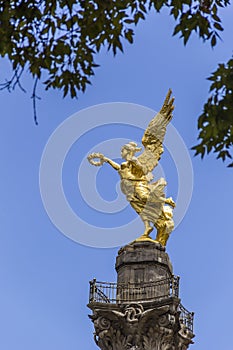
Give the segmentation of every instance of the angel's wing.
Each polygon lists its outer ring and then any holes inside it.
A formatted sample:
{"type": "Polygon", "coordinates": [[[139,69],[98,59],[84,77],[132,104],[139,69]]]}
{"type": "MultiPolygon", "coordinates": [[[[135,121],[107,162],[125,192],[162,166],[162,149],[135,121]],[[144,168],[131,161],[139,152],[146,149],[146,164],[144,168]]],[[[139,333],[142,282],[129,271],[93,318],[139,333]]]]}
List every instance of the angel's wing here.
{"type": "Polygon", "coordinates": [[[143,153],[137,157],[143,167],[145,174],[146,174],[152,171],[158,163],[160,157],[163,152],[163,148],[162,146],[166,131],[166,127],[171,120],[174,107],[173,103],[175,98],[171,98],[172,92],[170,88],[169,90],[162,107],[160,111],[151,121],[146,129],[142,139],[142,143],[145,149],[143,153]]]}

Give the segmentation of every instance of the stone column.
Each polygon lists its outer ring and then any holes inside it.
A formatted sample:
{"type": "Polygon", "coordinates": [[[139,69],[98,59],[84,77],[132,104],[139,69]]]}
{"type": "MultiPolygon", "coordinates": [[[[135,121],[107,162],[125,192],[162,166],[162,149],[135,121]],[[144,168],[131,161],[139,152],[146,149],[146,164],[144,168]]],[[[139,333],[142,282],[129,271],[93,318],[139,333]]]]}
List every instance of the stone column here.
{"type": "Polygon", "coordinates": [[[95,329],[94,338],[96,343],[101,350],[186,350],[191,343],[194,336],[192,329],[192,321],[193,315],[183,308],[179,298],[178,279],[173,276],[172,271],[172,266],[164,247],[153,242],[146,241],[144,242],[135,242],[125,246],[119,250],[116,260],[117,282],[115,290],[115,297],[111,299],[111,295],[106,295],[107,288],[113,290],[113,284],[106,284],[105,289],[95,284],[92,285],[92,296],[88,305],[93,312],[90,317],[94,324],[95,329]]]}
{"type": "Polygon", "coordinates": [[[168,256],[165,251],[165,248],[159,244],[147,241],[143,242],[136,242],[121,248],[116,259],[117,283],[119,286],[118,296],[121,300],[121,291],[129,290],[131,293],[128,300],[136,301],[145,300],[152,300],[160,296],[164,297],[165,295],[169,296],[170,286],[170,279],[172,276],[172,266],[168,256]],[[132,288],[125,288],[127,285],[132,288]],[[124,287],[120,288],[120,285],[124,287]]]}

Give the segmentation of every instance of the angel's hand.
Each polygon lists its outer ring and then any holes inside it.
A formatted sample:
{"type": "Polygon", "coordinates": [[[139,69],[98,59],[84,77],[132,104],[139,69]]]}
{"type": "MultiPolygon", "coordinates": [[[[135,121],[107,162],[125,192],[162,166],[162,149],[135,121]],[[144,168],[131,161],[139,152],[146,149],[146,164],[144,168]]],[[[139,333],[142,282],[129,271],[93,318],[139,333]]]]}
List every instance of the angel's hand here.
{"type": "Polygon", "coordinates": [[[148,182],[152,181],[154,177],[152,173],[150,171],[146,176],[146,178],[148,182]]]}
{"type": "Polygon", "coordinates": [[[109,162],[107,161],[111,160],[103,155],[101,158],[103,162],[109,162]]]}
{"type": "Polygon", "coordinates": [[[102,162],[105,162],[112,166],[115,170],[119,170],[120,169],[120,165],[109,158],[108,158],[104,156],[102,156],[102,162]]]}
{"type": "Polygon", "coordinates": [[[170,197],[166,199],[166,204],[168,204],[173,208],[175,208],[176,204],[175,203],[171,197],[170,197]]]}
{"type": "Polygon", "coordinates": [[[159,113],[163,114],[168,120],[169,122],[172,118],[172,113],[175,107],[173,103],[174,103],[174,97],[171,98],[172,91],[170,88],[165,99],[162,107],[159,113]]]}

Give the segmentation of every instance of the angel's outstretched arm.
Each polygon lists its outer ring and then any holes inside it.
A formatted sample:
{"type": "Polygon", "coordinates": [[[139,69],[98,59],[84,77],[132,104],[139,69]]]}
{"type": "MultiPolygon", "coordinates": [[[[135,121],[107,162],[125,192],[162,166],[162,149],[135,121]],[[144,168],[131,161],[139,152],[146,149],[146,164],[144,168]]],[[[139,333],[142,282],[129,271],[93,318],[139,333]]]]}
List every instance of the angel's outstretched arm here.
{"type": "Polygon", "coordinates": [[[112,166],[115,170],[119,170],[120,169],[120,165],[112,160],[106,157],[104,157],[103,160],[112,166]]]}
{"type": "Polygon", "coordinates": [[[106,157],[101,153],[91,153],[87,158],[90,163],[95,166],[102,166],[104,162],[106,162],[110,164],[115,170],[119,170],[120,169],[120,165],[117,163],[106,157]],[[95,159],[99,159],[99,161],[95,161],[95,159]]]}

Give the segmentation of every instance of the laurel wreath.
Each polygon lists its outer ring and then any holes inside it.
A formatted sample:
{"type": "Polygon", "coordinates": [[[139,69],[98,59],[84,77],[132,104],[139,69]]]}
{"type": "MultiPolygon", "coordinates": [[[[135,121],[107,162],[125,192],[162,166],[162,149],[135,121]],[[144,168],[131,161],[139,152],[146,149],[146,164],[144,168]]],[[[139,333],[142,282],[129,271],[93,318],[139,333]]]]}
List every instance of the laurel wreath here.
{"type": "Polygon", "coordinates": [[[91,164],[96,166],[100,166],[103,165],[104,161],[105,163],[104,156],[104,155],[100,153],[93,153],[91,154],[87,157],[87,158],[90,163],[91,164]],[[95,161],[94,159],[96,159],[99,158],[99,161],[95,161]]]}

